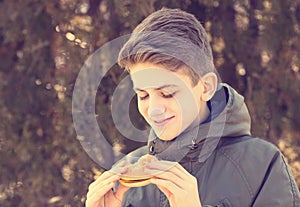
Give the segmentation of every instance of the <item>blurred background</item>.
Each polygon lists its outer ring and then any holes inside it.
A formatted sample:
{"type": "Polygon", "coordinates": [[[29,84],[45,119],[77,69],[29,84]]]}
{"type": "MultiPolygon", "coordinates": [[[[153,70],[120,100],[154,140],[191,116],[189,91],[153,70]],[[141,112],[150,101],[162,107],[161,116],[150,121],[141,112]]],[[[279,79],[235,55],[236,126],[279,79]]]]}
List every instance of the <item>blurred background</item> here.
{"type": "MultiPolygon", "coordinates": [[[[76,78],[84,62],[91,54],[105,43],[122,35],[131,33],[132,29],[146,16],[162,7],[179,8],[194,14],[207,30],[215,58],[215,64],[223,80],[231,85],[244,95],[252,117],[252,133],[277,145],[285,155],[299,186],[300,186],[300,68],[300,0],[181,0],[52,0],[0,0],[0,161],[0,206],[10,207],[71,206],[84,206],[85,197],[89,183],[104,170],[87,155],[77,138],[72,119],[72,94],[76,78]]],[[[126,153],[144,144],[139,142],[129,141],[120,134],[113,123],[110,109],[111,99],[114,89],[122,79],[125,73],[115,65],[108,72],[99,85],[96,102],[97,119],[103,132],[111,144],[126,153]]],[[[130,109],[132,119],[140,129],[147,128],[136,110],[130,109]]]]}

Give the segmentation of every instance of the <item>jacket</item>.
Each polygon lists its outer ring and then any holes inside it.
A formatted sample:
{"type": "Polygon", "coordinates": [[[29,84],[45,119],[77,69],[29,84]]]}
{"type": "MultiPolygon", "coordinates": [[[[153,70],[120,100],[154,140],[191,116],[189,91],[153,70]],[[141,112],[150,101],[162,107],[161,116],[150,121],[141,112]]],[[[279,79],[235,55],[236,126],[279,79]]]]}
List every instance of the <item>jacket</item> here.
{"type": "MultiPolygon", "coordinates": [[[[222,84],[221,88],[212,99],[209,104],[211,114],[207,121],[203,123],[194,123],[177,137],[170,141],[165,141],[158,139],[152,130],[149,136],[148,146],[142,147],[129,155],[138,157],[148,153],[155,155],[159,159],[174,161],[178,162],[190,173],[197,178],[199,194],[202,206],[207,207],[300,207],[300,197],[299,190],[284,157],[277,147],[268,142],[250,135],[250,117],[242,96],[238,94],[235,90],[226,84],[222,84]]],[[[137,188],[130,188],[126,193],[123,200],[122,207],[169,207],[168,199],[164,195],[155,185],[151,184],[146,186],[137,188]]]]}

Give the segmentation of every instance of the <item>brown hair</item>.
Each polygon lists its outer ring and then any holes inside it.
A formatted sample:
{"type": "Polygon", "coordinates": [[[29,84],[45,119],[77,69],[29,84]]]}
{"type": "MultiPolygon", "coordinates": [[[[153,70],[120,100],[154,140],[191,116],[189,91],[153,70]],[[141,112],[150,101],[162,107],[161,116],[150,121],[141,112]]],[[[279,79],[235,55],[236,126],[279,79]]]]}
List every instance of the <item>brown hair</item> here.
{"type": "Polygon", "coordinates": [[[130,66],[137,63],[146,62],[165,66],[169,70],[176,71],[183,66],[188,66],[183,72],[191,78],[193,84],[195,85],[199,82],[199,77],[209,72],[215,72],[219,76],[214,66],[212,51],[205,30],[199,21],[191,14],[178,9],[170,9],[164,8],[153,13],[146,18],[136,27],[128,40],[120,51],[118,59],[119,65],[129,71],[130,71],[130,66]]]}

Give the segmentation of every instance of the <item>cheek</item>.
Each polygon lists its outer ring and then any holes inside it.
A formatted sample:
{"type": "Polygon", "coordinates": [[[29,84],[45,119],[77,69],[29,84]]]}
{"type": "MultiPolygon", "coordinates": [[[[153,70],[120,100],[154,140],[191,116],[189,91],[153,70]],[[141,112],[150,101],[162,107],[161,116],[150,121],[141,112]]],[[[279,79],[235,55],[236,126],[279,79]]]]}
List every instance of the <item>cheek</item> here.
{"type": "Polygon", "coordinates": [[[196,100],[196,97],[195,97],[190,94],[186,94],[185,96],[181,98],[181,101],[177,103],[177,112],[180,113],[181,121],[184,122],[188,122],[191,120],[189,119],[193,119],[197,116],[198,116],[200,108],[199,105],[199,101],[196,100]]]}
{"type": "Polygon", "coordinates": [[[199,102],[198,97],[194,96],[192,93],[188,92],[183,95],[185,96],[180,97],[179,101],[178,102],[179,107],[180,107],[183,112],[187,110],[187,111],[194,110],[199,108],[199,102]]]}
{"type": "Polygon", "coordinates": [[[138,109],[141,115],[145,118],[146,118],[147,114],[147,104],[146,106],[145,101],[143,102],[142,103],[139,99],[138,101],[138,109]]]}

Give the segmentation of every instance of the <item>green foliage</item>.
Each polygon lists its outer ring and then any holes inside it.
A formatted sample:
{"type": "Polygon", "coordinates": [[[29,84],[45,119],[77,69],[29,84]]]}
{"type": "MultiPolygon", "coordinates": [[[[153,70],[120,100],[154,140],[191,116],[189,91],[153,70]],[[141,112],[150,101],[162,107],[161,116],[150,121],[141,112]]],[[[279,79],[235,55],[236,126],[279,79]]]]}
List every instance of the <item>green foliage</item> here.
{"type": "MultiPolygon", "coordinates": [[[[88,185],[102,169],[88,157],[77,139],[72,120],[72,93],[76,78],[85,60],[98,48],[107,42],[128,33],[146,16],[152,12],[163,7],[180,8],[192,13],[202,22],[209,34],[215,58],[215,63],[224,81],[229,83],[245,96],[253,121],[252,134],[262,137],[278,145],[286,155],[299,184],[300,180],[299,148],[300,142],[300,118],[297,114],[300,103],[300,34],[300,0],[294,0],[232,0],[228,1],[188,0],[183,1],[167,0],[134,1],[130,0],[119,1],[115,0],[19,0],[15,1],[4,0],[0,2],[0,54],[1,58],[0,75],[0,206],[83,206],[88,185]]],[[[115,65],[106,75],[99,87],[96,100],[96,111],[100,127],[110,143],[117,143],[125,153],[141,145],[122,136],[113,124],[110,108],[111,98],[115,88],[126,75],[115,65]]],[[[131,116],[138,128],[145,129],[145,123],[135,109],[135,100],[132,101],[131,116]]]]}

